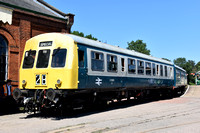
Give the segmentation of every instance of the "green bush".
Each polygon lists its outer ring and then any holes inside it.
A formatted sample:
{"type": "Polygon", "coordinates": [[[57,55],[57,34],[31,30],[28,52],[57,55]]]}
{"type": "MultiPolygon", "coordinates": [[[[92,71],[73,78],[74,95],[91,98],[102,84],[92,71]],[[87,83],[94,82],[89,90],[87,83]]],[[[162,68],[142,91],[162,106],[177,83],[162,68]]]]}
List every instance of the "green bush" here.
{"type": "Polygon", "coordinates": [[[189,85],[195,85],[195,83],[189,82],[189,85]]]}

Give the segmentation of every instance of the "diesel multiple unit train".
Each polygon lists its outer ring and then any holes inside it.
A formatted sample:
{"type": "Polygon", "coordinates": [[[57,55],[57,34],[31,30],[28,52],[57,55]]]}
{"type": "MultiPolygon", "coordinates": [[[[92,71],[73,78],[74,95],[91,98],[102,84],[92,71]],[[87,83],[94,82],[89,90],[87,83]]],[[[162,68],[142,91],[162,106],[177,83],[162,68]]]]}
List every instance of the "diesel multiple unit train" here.
{"type": "Polygon", "coordinates": [[[13,95],[14,99],[24,104],[26,111],[39,111],[46,108],[75,108],[86,105],[105,103],[108,101],[134,98],[135,99],[151,96],[155,96],[166,95],[171,96],[185,87],[187,83],[186,71],[168,61],[150,56],[134,51],[125,49],[99,42],[69,34],[53,33],[45,33],[32,38],[26,42],[22,61],[20,69],[19,87],[14,90],[13,95]]]}

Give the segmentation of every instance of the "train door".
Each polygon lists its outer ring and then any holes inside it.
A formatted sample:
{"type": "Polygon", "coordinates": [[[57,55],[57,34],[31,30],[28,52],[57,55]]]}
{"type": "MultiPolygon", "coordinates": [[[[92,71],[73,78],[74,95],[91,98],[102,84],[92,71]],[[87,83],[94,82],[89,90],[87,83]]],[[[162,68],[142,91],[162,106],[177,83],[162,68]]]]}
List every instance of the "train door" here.
{"type": "Polygon", "coordinates": [[[78,59],[79,69],[78,73],[79,71],[79,75],[78,77],[79,83],[78,87],[79,89],[86,88],[87,84],[88,75],[87,72],[88,72],[87,65],[87,59],[86,55],[87,56],[86,52],[86,48],[82,46],[79,46],[78,53],[78,59]]]}
{"type": "Polygon", "coordinates": [[[120,70],[121,80],[120,78],[122,85],[122,87],[125,87],[126,75],[126,66],[125,68],[126,64],[126,61],[124,57],[120,57],[120,67],[121,65],[119,72],[120,70]]]}
{"type": "Polygon", "coordinates": [[[125,65],[125,58],[121,57],[120,60],[121,64],[120,62],[121,66],[121,72],[120,70],[121,74],[121,75],[125,76],[125,68],[126,70],[125,65]]]}

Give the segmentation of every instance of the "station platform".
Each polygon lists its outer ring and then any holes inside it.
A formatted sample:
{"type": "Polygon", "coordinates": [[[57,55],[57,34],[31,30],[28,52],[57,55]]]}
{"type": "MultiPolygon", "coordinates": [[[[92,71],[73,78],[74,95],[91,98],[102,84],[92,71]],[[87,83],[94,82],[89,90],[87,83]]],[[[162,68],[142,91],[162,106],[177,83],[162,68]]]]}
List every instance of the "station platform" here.
{"type": "Polygon", "coordinates": [[[184,95],[181,96],[184,97],[189,97],[193,98],[197,97],[195,98],[200,98],[200,85],[192,85],[194,86],[189,86],[184,95]]]}

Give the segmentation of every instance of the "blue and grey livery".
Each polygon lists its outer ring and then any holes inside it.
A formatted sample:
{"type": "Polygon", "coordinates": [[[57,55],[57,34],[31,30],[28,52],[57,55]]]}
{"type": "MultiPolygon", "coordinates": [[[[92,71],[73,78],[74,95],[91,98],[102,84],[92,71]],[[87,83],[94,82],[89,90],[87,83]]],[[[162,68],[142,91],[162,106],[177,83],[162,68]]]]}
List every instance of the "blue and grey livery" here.
{"type": "Polygon", "coordinates": [[[79,84],[78,89],[101,89],[101,91],[111,89],[118,89],[123,88],[132,90],[133,89],[172,89],[178,87],[182,87],[187,85],[186,72],[185,70],[179,67],[168,61],[150,56],[131,50],[121,48],[100,42],[91,40],[73,35],[67,34],[67,36],[71,37],[78,44],[79,50],[79,84]]]}

